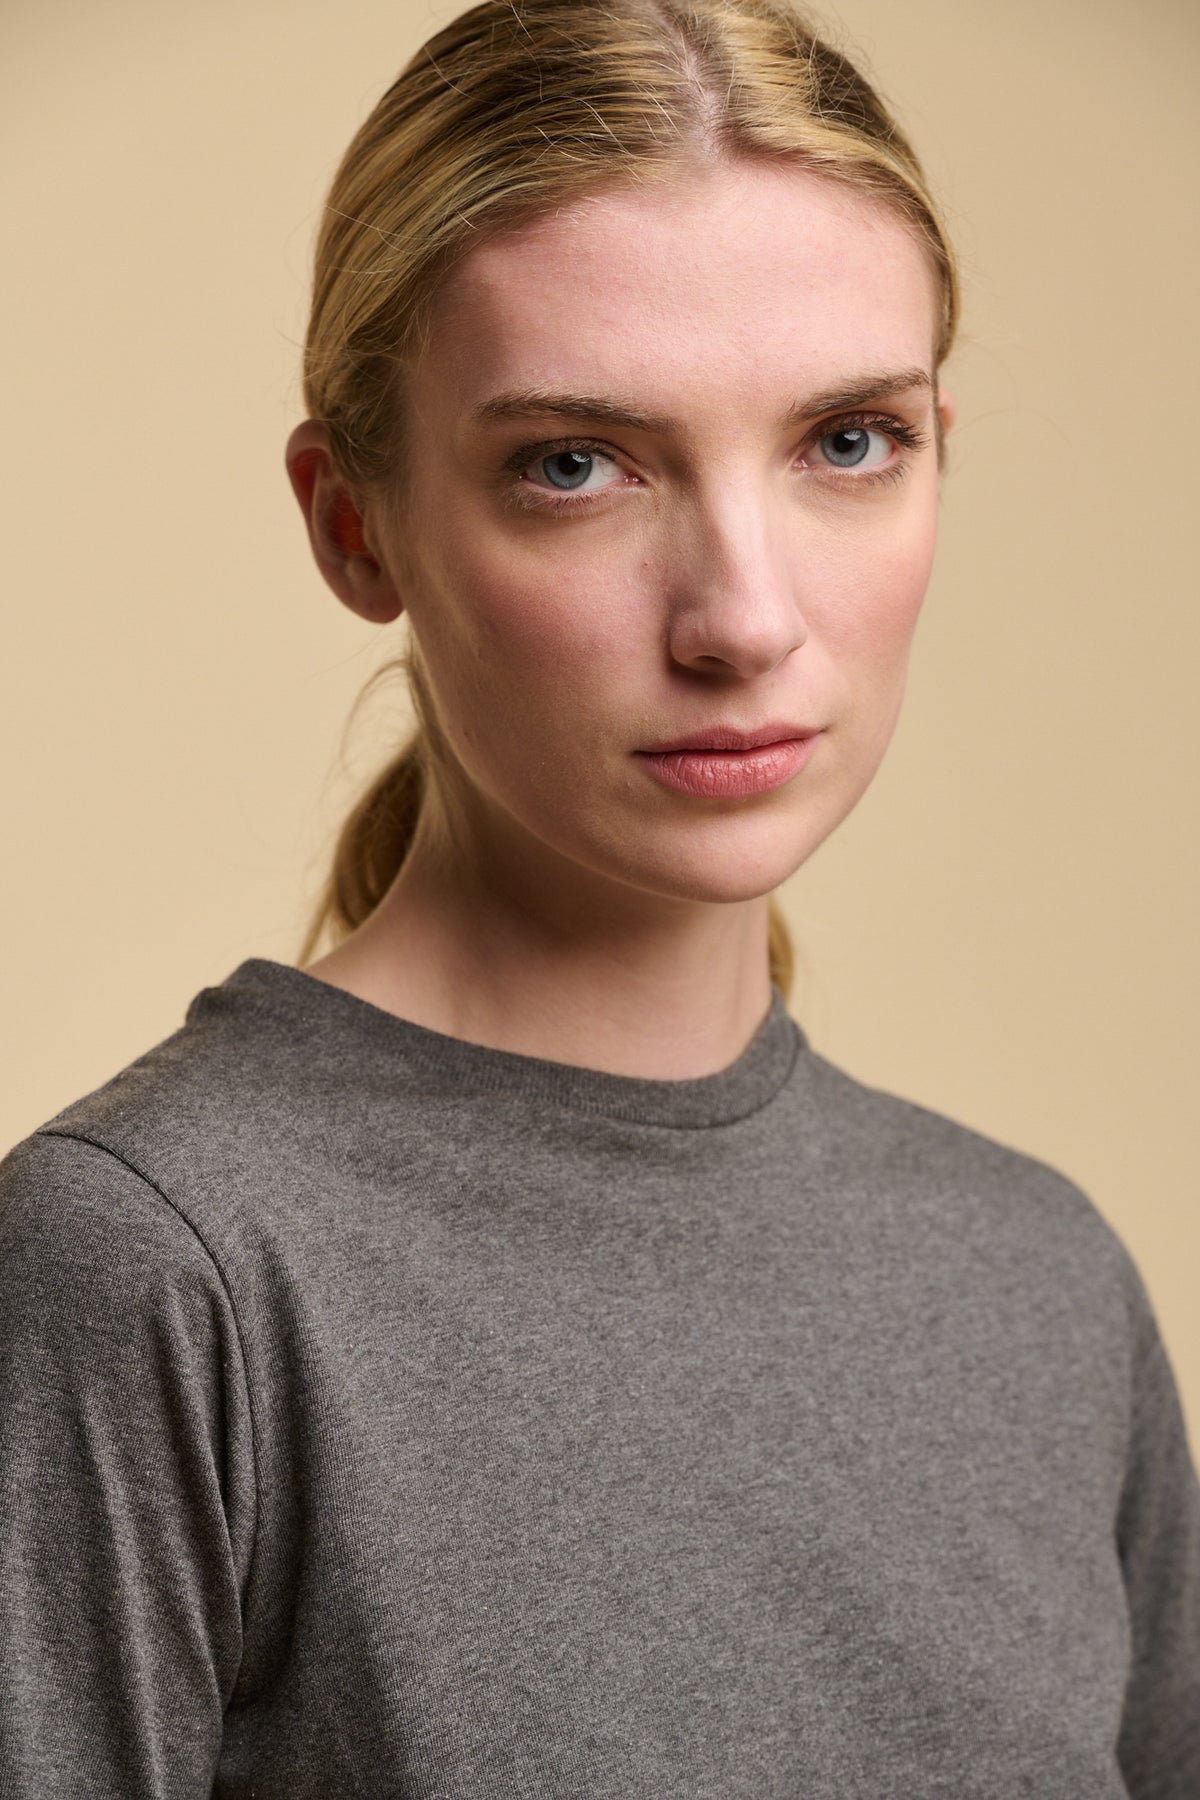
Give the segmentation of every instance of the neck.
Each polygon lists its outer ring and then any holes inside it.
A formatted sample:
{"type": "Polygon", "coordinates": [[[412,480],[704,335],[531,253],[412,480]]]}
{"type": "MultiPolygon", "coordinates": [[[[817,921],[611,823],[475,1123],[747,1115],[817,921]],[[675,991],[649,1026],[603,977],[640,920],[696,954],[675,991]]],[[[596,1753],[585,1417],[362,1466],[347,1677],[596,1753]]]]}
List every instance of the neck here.
{"type": "Polygon", "coordinates": [[[722,905],[624,890],[587,891],[579,870],[547,880],[545,870],[489,871],[486,883],[415,844],[395,883],[370,918],[329,955],[308,966],[308,973],[426,1028],[493,1048],[623,1075],[654,1079],[687,1079],[714,1073],[735,1062],[755,1034],[770,1004],[766,896],[722,905]]]}

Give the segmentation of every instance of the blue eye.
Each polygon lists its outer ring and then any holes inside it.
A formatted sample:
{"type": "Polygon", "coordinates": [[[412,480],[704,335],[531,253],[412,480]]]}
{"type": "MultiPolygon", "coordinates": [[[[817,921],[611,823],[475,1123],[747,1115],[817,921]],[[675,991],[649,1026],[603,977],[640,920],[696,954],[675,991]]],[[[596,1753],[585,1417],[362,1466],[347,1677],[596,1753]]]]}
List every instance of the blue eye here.
{"type": "Polygon", "coordinates": [[[820,440],[822,449],[828,460],[838,466],[847,467],[856,466],[864,460],[869,450],[869,434],[863,427],[841,429],[827,434],[820,440]]]}
{"type": "Polygon", "coordinates": [[[890,440],[884,433],[859,425],[846,424],[824,434],[816,441],[820,455],[826,466],[843,469],[856,469],[869,462],[872,467],[886,461],[891,452],[890,440]]]}
{"type": "Polygon", "coordinates": [[[542,473],[553,486],[563,489],[573,489],[583,486],[593,468],[594,458],[589,453],[568,449],[543,458],[539,466],[542,473]]]}
{"type": "Polygon", "coordinates": [[[540,492],[555,491],[561,494],[586,492],[596,493],[621,481],[622,471],[613,458],[597,449],[581,446],[572,446],[545,453],[524,466],[523,475],[528,484],[540,492]]]}

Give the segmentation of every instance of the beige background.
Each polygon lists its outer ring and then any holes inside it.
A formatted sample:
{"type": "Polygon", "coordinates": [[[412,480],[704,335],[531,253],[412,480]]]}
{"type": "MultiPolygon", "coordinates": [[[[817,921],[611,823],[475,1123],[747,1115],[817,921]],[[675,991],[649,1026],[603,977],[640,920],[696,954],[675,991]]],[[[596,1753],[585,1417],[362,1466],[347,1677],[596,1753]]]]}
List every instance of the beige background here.
{"type": "MultiPolygon", "coordinates": [[[[1197,1206],[1198,953],[1196,507],[1200,285],[1194,227],[1200,10],[1183,0],[917,0],[841,0],[821,13],[899,107],[947,204],[965,262],[968,317],[950,373],[962,407],[946,488],[943,540],[899,737],[872,794],[785,893],[805,963],[793,1006],[818,1047],[855,1072],[1050,1160],[1085,1185],[1145,1273],[1200,1440],[1200,1210],[1197,1206]]],[[[401,729],[402,698],[391,689],[364,713],[343,767],[338,742],[356,692],[397,642],[342,611],[313,571],[280,463],[284,435],[299,413],[296,371],[312,232],[325,185],[348,136],[408,53],[454,7],[407,0],[9,0],[0,28],[3,212],[4,657],[0,677],[0,748],[4,756],[1,1149],[178,1025],[189,997],[253,954],[290,961],[348,790],[401,729]]]]}

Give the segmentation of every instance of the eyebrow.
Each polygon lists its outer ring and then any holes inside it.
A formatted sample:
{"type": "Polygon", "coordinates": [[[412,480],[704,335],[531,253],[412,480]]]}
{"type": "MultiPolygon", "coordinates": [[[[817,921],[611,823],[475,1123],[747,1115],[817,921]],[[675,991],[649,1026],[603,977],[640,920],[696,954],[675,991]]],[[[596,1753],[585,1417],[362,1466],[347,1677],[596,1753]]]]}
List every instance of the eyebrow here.
{"type": "Polygon", "coordinates": [[[932,391],[933,383],[930,372],[920,367],[903,370],[868,374],[811,396],[791,409],[784,422],[788,426],[818,418],[828,413],[849,411],[914,390],[932,391]]]}
{"type": "Polygon", "coordinates": [[[481,421],[504,420],[547,414],[621,426],[630,429],[665,435],[673,431],[672,421],[661,415],[643,413],[617,399],[594,395],[531,389],[500,394],[488,400],[476,409],[475,417],[481,421]]]}
{"type": "MultiPolygon", "coordinates": [[[[664,436],[677,432],[677,425],[665,415],[645,413],[619,398],[592,394],[532,389],[500,393],[478,406],[474,415],[479,422],[503,421],[548,414],[664,436]]],[[[919,367],[901,370],[868,373],[812,395],[790,408],[781,423],[785,429],[834,412],[851,410],[916,389],[931,390],[933,385],[930,372],[919,367]]]]}

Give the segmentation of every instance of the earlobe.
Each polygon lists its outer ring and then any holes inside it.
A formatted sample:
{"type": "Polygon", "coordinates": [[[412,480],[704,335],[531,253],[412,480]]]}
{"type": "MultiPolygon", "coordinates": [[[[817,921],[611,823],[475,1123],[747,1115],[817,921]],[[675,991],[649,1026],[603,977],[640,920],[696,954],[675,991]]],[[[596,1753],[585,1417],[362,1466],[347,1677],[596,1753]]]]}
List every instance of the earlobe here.
{"type": "Polygon", "coordinates": [[[359,499],[334,466],[327,427],[310,418],[296,428],[287,442],[286,464],[290,482],[307,524],[311,548],[319,570],[334,593],[348,608],[372,622],[385,623],[394,620],[404,608],[385,564],[375,553],[359,499]]]}

